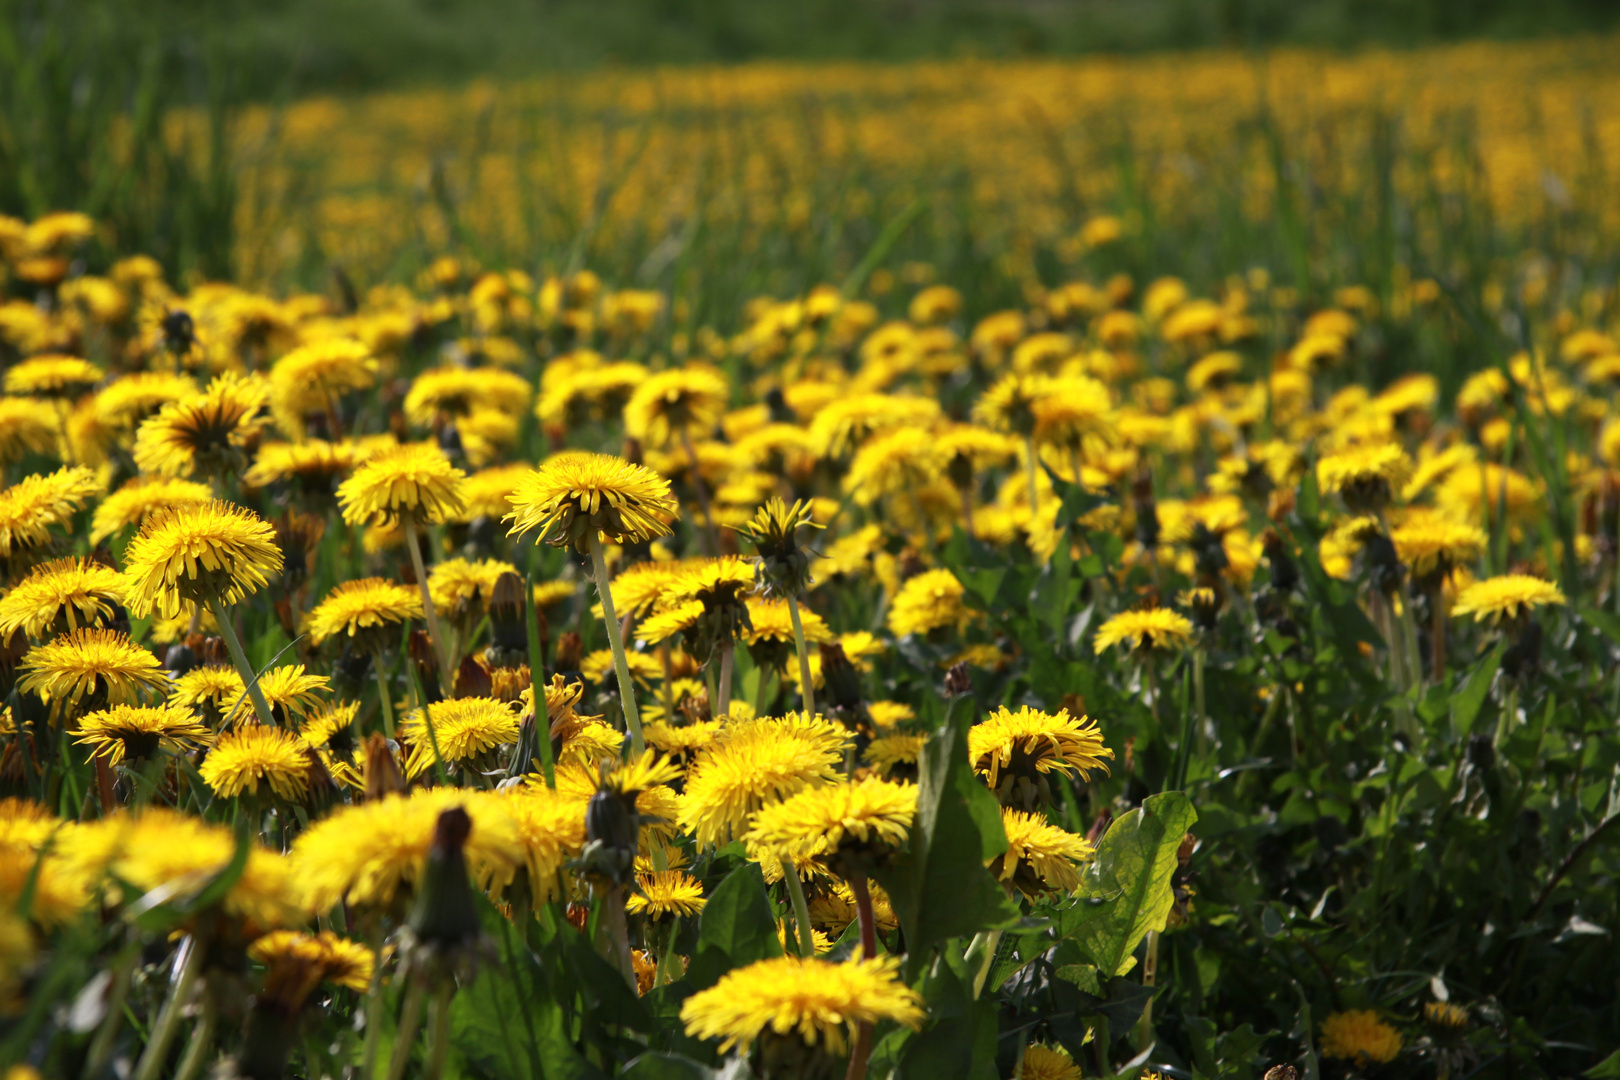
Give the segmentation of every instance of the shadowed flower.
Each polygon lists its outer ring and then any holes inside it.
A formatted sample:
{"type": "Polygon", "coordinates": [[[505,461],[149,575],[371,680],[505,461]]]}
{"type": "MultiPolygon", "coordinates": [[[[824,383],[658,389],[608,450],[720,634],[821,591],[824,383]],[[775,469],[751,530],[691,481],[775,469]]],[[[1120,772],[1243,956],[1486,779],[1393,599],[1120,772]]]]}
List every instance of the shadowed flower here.
{"type": "Polygon", "coordinates": [[[1025,1048],[1020,1075],[1021,1080],[1082,1080],[1082,1071],[1067,1051],[1060,1047],[1050,1047],[1040,1044],[1030,1044],[1025,1048]]]}
{"type": "Polygon", "coordinates": [[[190,712],[180,708],[119,705],[82,716],[77,719],[77,743],[93,747],[92,755],[107,758],[110,765],[117,765],[128,759],[140,761],[154,756],[160,747],[171,754],[181,754],[207,744],[213,734],[190,712]]]}
{"type": "Polygon", "coordinates": [[[1394,1028],[1380,1020],[1373,1010],[1350,1010],[1328,1014],[1322,1023],[1321,1052],[1324,1057],[1346,1059],[1362,1066],[1387,1063],[1396,1057],[1402,1046],[1401,1036],[1394,1028]]]}
{"type": "Polygon", "coordinates": [[[1079,864],[1090,861],[1094,853],[1091,845],[1083,838],[1049,823],[1043,815],[1004,808],[1001,814],[1009,848],[990,863],[991,872],[1000,880],[1015,887],[1032,898],[1051,891],[1073,893],[1080,885],[1079,864]]]}

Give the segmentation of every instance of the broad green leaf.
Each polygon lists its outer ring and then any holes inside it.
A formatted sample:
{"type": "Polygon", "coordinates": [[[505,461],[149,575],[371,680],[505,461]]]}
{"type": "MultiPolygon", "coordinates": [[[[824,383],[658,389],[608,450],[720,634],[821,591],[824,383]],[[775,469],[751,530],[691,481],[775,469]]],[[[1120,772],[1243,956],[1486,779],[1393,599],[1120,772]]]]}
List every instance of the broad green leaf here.
{"type": "Polygon", "coordinates": [[[1620,1050],[1616,1050],[1597,1065],[1582,1074],[1589,1080],[1615,1080],[1620,1077],[1620,1050]]]}
{"type": "Polygon", "coordinates": [[[1495,649],[1477,666],[1467,680],[1452,697],[1451,710],[1451,722],[1453,734],[1464,736],[1470,733],[1486,698],[1505,651],[1505,643],[1499,643],[1495,649]]]}
{"type": "Polygon", "coordinates": [[[1177,866],[1177,850],[1197,816],[1184,792],[1167,792],[1149,797],[1142,806],[1118,818],[1098,845],[1095,859],[1082,881],[1083,896],[1116,898],[1101,915],[1082,924],[1075,937],[1105,977],[1119,975],[1130,969],[1134,948],[1150,930],[1163,930],[1173,899],[1171,880],[1177,866]]]}
{"type": "Polygon", "coordinates": [[[697,989],[712,985],[729,969],[782,954],[776,934],[775,916],[758,863],[748,863],[735,870],[721,882],[709,899],[700,917],[698,946],[686,979],[697,989]]]}
{"type": "Polygon", "coordinates": [[[1017,920],[1018,912],[985,865],[1007,849],[999,805],[986,787],[973,775],[967,751],[967,733],[973,714],[963,701],[925,745],[919,760],[919,798],[908,854],[879,876],[904,931],[909,954],[920,962],[938,941],[1017,920]]]}
{"type": "Polygon", "coordinates": [[[998,1004],[994,995],[985,995],[978,1000],[972,998],[970,985],[942,958],[934,966],[921,988],[928,1007],[929,1025],[905,1042],[895,1074],[897,1080],[997,1080],[995,1062],[998,1004]]]}
{"type": "Polygon", "coordinates": [[[476,978],[451,999],[451,1039],[469,1075],[494,1078],[541,1075],[551,1080],[592,1080],[603,1075],[583,1058],[570,1039],[566,1019],[545,973],[525,949],[506,956],[507,963],[482,965],[476,978]]]}

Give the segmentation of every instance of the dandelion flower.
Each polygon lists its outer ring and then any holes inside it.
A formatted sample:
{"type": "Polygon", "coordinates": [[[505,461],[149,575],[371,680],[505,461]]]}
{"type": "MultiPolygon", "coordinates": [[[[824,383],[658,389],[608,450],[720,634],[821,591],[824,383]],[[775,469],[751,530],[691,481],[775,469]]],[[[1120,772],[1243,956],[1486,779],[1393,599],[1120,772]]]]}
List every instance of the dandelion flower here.
{"type": "Polygon", "coordinates": [[[719,1038],[722,1054],[738,1047],[747,1052],[759,1039],[796,1037],[801,1043],[836,1056],[844,1056],[857,1025],[892,1021],[915,1030],[926,1017],[921,997],[898,978],[899,959],[889,956],[837,964],[817,959],[790,956],[759,961],[726,974],[712,987],[691,996],[682,1004],[681,1015],[688,1035],[697,1038],[719,1038]]]}
{"type": "Polygon", "coordinates": [[[105,629],[79,629],[28,650],[19,667],[25,674],[18,684],[24,692],[35,693],[45,702],[62,701],[71,704],[86,700],[99,700],[103,693],[108,704],[132,704],[146,697],[162,696],[167,687],[167,674],[154,654],[133,642],[128,635],[105,629]]]}
{"type": "Polygon", "coordinates": [[[353,471],[364,458],[358,445],[351,442],[330,442],[318,439],[310,439],[299,443],[264,443],[257,449],[252,466],[242,476],[243,485],[260,488],[279,483],[296,484],[303,493],[325,498],[335,494],[334,482],[353,471]]]}
{"type": "Polygon", "coordinates": [[[233,667],[214,665],[202,665],[175,678],[167,700],[168,706],[195,711],[213,711],[216,720],[222,713],[226,704],[237,701],[244,693],[245,685],[239,672],[233,667]]]}
{"type": "Polygon", "coordinates": [[[1322,457],[1317,464],[1318,483],[1324,493],[1340,493],[1353,513],[1376,513],[1389,502],[1393,494],[1401,491],[1411,476],[1413,465],[1404,448],[1394,443],[1378,443],[1370,445],[1356,446],[1322,457]]]}
{"type": "Polygon", "coordinates": [[[99,423],[117,432],[132,432],[146,419],[167,405],[196,394],[199,390],[194,380],[188,376],[172,372],[154,371],[134,373],[115,379],[96,394],[94,405],[95,415],[99,423]]]}
{"type": "Polygon", "coordinates": [[[184,602],[206,606],[217,603],[234,604],[263,587],[283,566],[282,551],[276,546],[274,528],[251,511],[217,500],[208,504],[193,504],[159,512],[148,518],[125,552],[126,601],[133,615],[144,616],[155,610],[161,615],[173,618],[184,602]]]}
{"type": "Polygon", "coordinates": [[[222,736],[209,751],[199,770],[201,777],[217,795],[227,798],[260,793],[262,786],[281,798],[290,801],[301,801],[308,792],[310,764],[306,742],[296,736],[280,729],[260,724],[248,724],[222,736]]]}
{"type": "Polygon", "coordinates": [[[971,764],[1005,802],[1016,793],[1027,803],[1034,803],[1033,790],[1045,786],[1045,775],[1053,771],[1068,775],[1074,772],[1087,781],[1094,770],[1109,771],[1103,759],[1113,759],[1113,751],[1105,746],[1098,726],[1086,717],[1074,719],[1063,709],[1052,715],[1026,706],[1013,713],[1003,706],[968,731],[971,764]]]}
{"type": "Polygon", "coordinates": [[[374,384],[378,368],[377,360],[365,344],[352,338],[336,337],[310,343],[294,349],[277,360],[270,370],[271,402],[279,425],[295,437],[303,432],[303,418],[308,412],[330,409],[336,398],[346,392],[368,388],[374,384]]]}
{"type": "Polygon", "coordinates": [[[527,885],[531,902],[544,903],[560,899],[565,895],[563,876],[567,862],[579,854],[585,842],[585,800],[540,784],[518,787],[503,793],[503,806],[513,821],[517,839],[523,852],[523,864],[527,871],[527,885]]]}
{"type": "MultiPolygon", "coordinates": [[[[257,680],[258,688],[271,708],[274,717],[279,724],[302,717],[322,704],[319,693],[330,688],[329,677],[306,673],[305,665],[279,665],[263,672],[257,680]]],[[[236,694],[224,711],[241,717],[252,715],[245,710],[245,688],[239,681],[236,694]]]]}
{"type": "Polygon", "coordinates": [[[925,734],[897,733],[873,739],[868,745],[864,753],[865,761],[881,776],[915,776],[922,749],[928,740],[925,734]]]}
{"type": "Polygon", "coordinates": [[[519,733],[519,713],[509,704],[490,698],[473,697],[445,700],[427,705],[425,718],[421,709],[413,710],[402,720],[400,734],[412,747],[406,763],[406,776],[412,779],[431,768],[435,760],[435,740],[439,756],[449,765],[472,760],[500,746],[516,743],[519,733]]]}
{"type": "Polygon", "coordinates": [[[13,364],[6,370],[4,378],[4,391],[8,394],[45,398],[75,399],[89,392],[106,374],[102,369],[84,359],[70,356],[49,354],[33,357],[13,364]]]}
{"type": "Polygon", "coordinates": [[[702,884],[696,879],[681,871],[671,870],[637,875],[636,890],[625,900],[625,911],[630,914],[639,914],[650,920],[662,922],[675,917],[691,918],[699,914],[705,905],[702,884]]]}
{"type": "Polygon", "coordinates": [[[269,395],[269,386],[262,377],[227,374],[215,379],[204,392],[170,403],[140,425],[135,439],[134,458],[142,472],[187,478],[198,471],[219,476],[245,464],[245,447],[261,433],[268,420],[262,415],[269,395]]]}
{"type": "Polygon", "coordinates": [[[700,844],[723,844],[744,831],[750,819],[760,808],[791,796],[804,788],[834,782],[848,736],[840,726],[821,718],[792,714],[780,719],[767,718],[728,725],[689,770],[680,806],[681,825],[696,835],[700,844]]]}
{"type": "Polygon", "coordinates": [[[92,756],[105,757],[110,765],[117,765],[128,759],[139,761],[154,757],[160,747],[171,754],[181,754],[207,744],[213,735],[191,712],[179,708],[118,705],[79,717],[76,723],[79,744],[92,747],[92,756]]]}
{"type": "Polygon", "coordinates": [[[1027,1046],[1024,1053],[1020,1075],[1021,1080],[1082,1080],[1082,1070],[1069,1053],[1061,1047],[1052,1047],[1032,1043],[1027,1046]]]}
{"type": "Polygon", "coordinates": [[[90,542],[97,544],[126,528],[137,526],[161,509],[177,509],[181,506],[211,502],[214,498],[211,487],[194,481],[164,477],[138,477],[105,496],[96,506],[91,523],[90,542]]]}
{"type": "Polygon", "coordinates": [[[900,427],[872,436],[856,453],[843,480],[843,488],[862,506],[871,506],[881,498],[913,492],[931,483],[943,474],[949,460],[932,432],[918,427],[900,427]]]}
{"type": "Polygon", "coordinates": [[[959,626],[968,620],[970,613],[962,599],[966,590],[948,569],[937,569],[917,574],[902,585],[892,604],[888,617],[888,628],[898,636],[927,633],[948,627],[959,626]]]}
{"type": "Polygon", "coordinates": [[[1362,1066],[1386,1063],[1393,1060],[1402,1048],[1402,1038],[1394,1028],[1380,1020],[1373,1010],[1350,1010],[1328,1014],[1322,1023],[1321,1050],[1324,1057],[1347,1059],[1362,1066]]]}
{"type": "Polygon", "coordinates": [[[0,397],[0,463],[9,463],[21,460],[29,454],[50,454],[57,448],[57,419],[50,411],[41,409],[38,403],[29,398],[0,397]]]}
{"type": "Polygon", "coordinates": [[[1536,608],[1549,605],[1562,606],[1567,600],[1555,584],[1527,574],[1508,574],[1474,582],[1462,590],[1452,608],[1452,615],[1459,616],[1472,614],[1476,622],[1487,620],[1494,622],[1517,620],[1536,608]]]}
{"type": "Polygon", "coordinates": [[[31,475],[0,492],[0,556],[8,555],[16,549],[38,545],[48,537],[50,526],[70,523],[74,513],[102,489],[90,469],[82,467],[65,467],[48,475],[31,475]]]}
{"type": "Polygon", "coordinates": [[[0,640],[7,640],[20,628],[28,638],[39,640],[52,631],[61,632],[98,624],[110,615],[121,596],[123,579],[119,572],[96,561],[83,558],[67,558],[41,564],[0,599],[0,640]]]}
{"type": "Polygon", "coordinates": [[[730,388],[723,374],[710,367],[696,364],[652,374],[640,383],[624,408],[625,431],[631,436],[652,447],[662,447],[673,440],[711,430],[719,420],[728,402],[730,388]]]}
{"type": "Polygon", "coordinates": [[[991,862],[990,869],[995,876],[1033,898],[1050,891],[1072,893],[1080,887],[1079,864],[1089,862],[1095,852],[1085,839],[1049,823],[1043,815],[1004,808],[1001,815],[1009,849],[991,862]]]}
{"type": "Polygon", "coordinates": [[[437,444],[406,444],[368,458],[337,490],[345,522],[352,524],[388,524],[408,513],[415,522],[426,524],[440,522],[463,511],[459,488],[466,473],[454,467],[437,444]]]}
{"type": "Polygon", "coordinates": [[[314,978],[361,993],[369,988],[376,955],[369,946],[325,930],[314,934],[294,930],[277,930],[256,939],[247,951],[253,960],[270,967],[291,961],[310,965],[314,978]]]}
{"type": "Polygon", "coordinates": [[[1428,515],[1404,523],[1392,529],[1390,537],[1394,544],[1398,558],[1409,567],[1414,577],[1420,581],[1446,579],[1456,567],[1477,561],[1487,542],[1486,534],[1477,526],[1428,515]]]}
{"type": "Polygon", "coordinates": [[[512,524],[509,535],[537,532],[536,541],[587,552],[598,533],[618,543],[645,542],[671,533],[668,521],[679,513],[667,480],[648,469],[610,455],[574,453],[557,456],[523,478],[510,498],[513,509],[504,519],[512,524]]]}
{"type": "Polygon", "coordinates": [[[1193,628],[1189,618],[1169,608],[1153,608],[1123,612],[1107,620],[1097,631],[1094,641],[1094,652],[1099,655],[1114,645],[1123,644],[1131,651],[1166,651],[1172,648],[1185,646],[1190,642],[1193,628]]]}
{"type": "Polygon", "coordinates": [[[365,578],[340,583],[309,613],[307,627],[313,644],[318,645],[340,635],[356,639],[356,644],[364,651],[372,651],[392,638],[398,639],[400,623],[423,616],[423,607],[419,592],[403,585],[380,578],[365,578]]]}
{"type": "Polygon", "coordinates": [[[855,782],[843,781],[827,786],[806,788],[778,803],[764,807],[756,816],[745,838],[752,849],[778,856],[800,852],[815,856],[841,877],[865,876],[885,864],[890,854],[906,844],[916,809],[918,788],[869,776],[855,782]]]}

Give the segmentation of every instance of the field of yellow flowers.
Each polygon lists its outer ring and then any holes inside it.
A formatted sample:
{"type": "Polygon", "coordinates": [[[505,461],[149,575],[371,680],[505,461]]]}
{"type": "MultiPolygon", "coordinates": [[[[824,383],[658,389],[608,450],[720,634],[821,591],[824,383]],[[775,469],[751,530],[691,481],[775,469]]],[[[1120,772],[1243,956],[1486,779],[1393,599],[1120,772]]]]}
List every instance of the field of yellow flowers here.
{"type": "Polygon", "coordinates": [[[1041,64],[670,72],[448,94],[312,102],[241,118],[240,145],[278,148],[242,174],[238,280],[185,279],[78,211],[0,219],[0,1063],[8,1080],[175,1077],[1042,1080],[1397,1080],[1620,1075],[1620,738],[1620,319],[1612,175],[1620,163],[1619,78],[1601,43],[1568,42],[1328,59],[1307,53],[1041,64]]]}

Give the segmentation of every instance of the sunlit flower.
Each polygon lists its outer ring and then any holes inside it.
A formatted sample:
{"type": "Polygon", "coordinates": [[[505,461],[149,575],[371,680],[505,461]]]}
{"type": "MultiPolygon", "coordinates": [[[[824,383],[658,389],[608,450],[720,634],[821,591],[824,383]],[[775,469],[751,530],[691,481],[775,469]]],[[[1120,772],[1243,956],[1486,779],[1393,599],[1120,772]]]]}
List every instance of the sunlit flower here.
{"type": "Polygon", "coordinates": [[[963,624],[972,616],[963,602],[965,588],[948,569],[937,569],[918,574],[904,582],[888,613],[888,628],[897,635],[921,634],[963,624]]]}
{"type": "Polygon", "coordinates": [[[755,817],[745,838],[752,852],[761,852],[779,858],[784,854],[800,853],[815,856],[841,876],[864,875],[885,864],[888,855],[906,845],[919,794],[915,786],[870,777],[853,782],[845,781],[826,786],[806,788],[780,802],[764,807],[755,817]]]}
{"type": "Polygon", "coordinates": [[[660,447],[680,438],[704,434],[717,423],[729,400],[730,388],[723,374],[712,368],[694,364],[653,374],[640,383],[624,408],[625,429],[628,434],[649,446],[660,447]]]}
{"type": "Polygon", "coordinates": [[[141,617],[155,610],[161,615],[173,617],[182,604],[233,604],[268,584],[271,574],[281,571],[284,557],[275,542],[275,529],[251,511],[219,501],[159,511],[148,518],[125,552],[125,599],[132,613],[141,617]]]}
{"type": "Polygon", "coordinates": [[[23,691],[33,693],[46,702],[57,700],[72,704],[84,700],[100,700],[103,693],[108,704],[134,704],[145,698],[160,697],[167,688],[167,676],[156,656],[132,641],[127,634],[103,629],[81,629],[60,636],[50,642],[30,649],[19,666],[24,675],[18,684],[23,691]]]}
{"type": "Polygon", "coordinates": [[[682,871],[671,870],[637,875],[636,890],[626,899],[625,909],[628,913],[641,915],[651,920],[660,921],[676,917],[690,918],[699,914],[706,903],[701,882],[682,871]]]}
{"type": "Polygon", "coordinates": [[[420,591],[382,578],[365,578],[340,583],[309,613],[307,627],[313,644],[319,645],[340,634],[354,639],[367,652],[398,637],[400,624],[423,616],[423,608],[420,591]]]}
{"type": "Polygon", "coordinates": [[[1527,574],[1507,574],[1474,582],[1460,592],[1452,608],[1453,616],[1473,615],[1476,622],[1489,620],[1493,623],[1520,618],[1536,608],[1549,605],[1562,606],[1568,601],[1555,584],[1527,574]]]}
{"type": "Polygon", "coordinates": [[[1190,641],[1193,627],[1187,617],[1169,608],[1156,608],[1126,611],[1112,617],[1099,627],[1094,639],[1094,652],[1100,654],[1115,645],[1124,644],[1128,650],[1163,651],[1186,646],[1190,641]]]}
{"type": "Polygon", "coordinates": [[[1393,528],[1390,535],[1398,558],[1409,567],[1414,577],[1420,580],[1448,577],[1454,569],[1476,561],[1486,546],[1487,538],[1482,529],[1472,524],[1452,521],[1432,515],[1427,515],[1404,522],[1393,528]]]}
{"type": "Polygon", "coordinates": [[[91,524],[90,539],[92,543],[99,543],[126,528],[137,526],[160,509],[177,509],[183,505],[212,502],[214,498],[211,487],[194,481],[163,477],[138,477],[108,494],[96,505],[91,524]]]}
{"type": "Polygon", "coordinates": [[[1027,1046],[1023,1056],[1020,1080],[1082,1080],[1083,1071],[1064,1048],[1031,1043],[1027,1046]]]}
{"type": "Polygon", "coordinates": [[[1369,445],[1356,446],[1322,457],[1317,464],[1318,483],[1324,493],[1340,493],[1353,513],[1376,512],[1382,509],[1396,493],[1401,492],[1412,474],[1412,463],[1403,447],[1395,443],[1376,443],[1369,445]]]}
{"type": "Polygon", "coordinates": [[[1080,886],[1079,865],[1092,859],[1093,849],[1085,839],[1049,823],[1043,815],[1004,808],[1002,818],[1008,845],[1008,850],[992,861],[990,868],[998,879],[1033,897],[1049,891],[1074,892],[1080,886]]]}
{"type": "Polygon", "coordinates": [[[314,978],[358,992],[365,992],[369,986],[375,960],[375,952],[363,943],[340,936],[328,930],[312,934],[293,930],[277,930],[258,938],[248,949],[248,955],[254,960],[273,968],[289,959],[312,965],[317,973],[314,978]]]}
{"type": "Polygon", "coordinates": [[[29,638],[40,639],[51,633],[98,625],[108,617],[121,598],[123,580],[118,571],[90,559],[68,558],[41,564],[0,599],[0,641],[8,640],[19,628],[29,638]]]}
{"type": "Polygon", "coordinates": [[[116,765],[127,759],[142,760],[153,757],[160,748],[172,754],[180,754],[207,744],[213,735],[190,711],[171,707],[145,707],[119,705],[81,716],[76,721],[76,742],[93,748],[92,754],[107,759],[109,764],[116,765]]]}
{"type": "Polygon", "coordinates": [[[422,709],[411,710],[401,722],[400,734],[412,747],[406,766],[406,776],[414,778],[432,767],[435,761],[435,748],[440,760],[452,765],[474,760],[497,747],[517,742],[519,728],[518,712],[512,705],[490,698],[473,697],[445,700],[427,705],[425,718],[422,709]]]}
{"type": "Polygon", "coordinates": [[[81,467],[65,467],[51,474],[31,475],[0,491],[0,557],[9,554],[15,550],[40,544],[48,537],[50,526],[69,524],[74,513],[102,489],[91,470],[81,467]]]}
{"type": "Polygon", "coordinates": [[[465,472],[454,467],[437,444],[411,443],[377,454],[366,459],[336,491],[345,521],[351,524],[389,523],[408,513],[419,524],[437,523],[459,514],[463,508],[459,491],[465,472]]]}
{"type": "Polygon", "coordinates": [[[512,524],[509,535],[537,532],[536,541],[586,552],[595,533],[619,543],[642,542],[666,535],[679,511],[666,480],[650,470],[609,455],[574,453],[557,456],[523,478],[510,499],[513,509],[504,519],[512,524]]]}
{"type": "Polygon", "coordinates": [[[42,355],[11,364],[4,373],[4,391],[8,394],[47,398],[77,399],[96,385],[106,375],[102,369],[84,359],[65,355],[42,355]]]}
{"type": "Polygon", "coordinates": [[[246,724],[220,737],[208,753],[199,769],[201,777],[216,794],[227,798],[270,791],[284,800],[299,801],[307,794],[310,769],[308,750],[304,741],[291,733],[261,724],[246,724]]]}
{"type": "Polygon", "coordinates": [[[139,425],[134,448],[135,462],[143,472],[186,478],[199,470],[210,475],[220,475],[245,463],[244,448],[261,433],[268,421],[263,415],[269,394],[268,384],[262,377],[225,374],[214,380],[206,390],[171,403],[139,425]]]}
{"type": "Polygon", "coordinates": [[[1072,718],[1065,709],[1051,714],[1025,706],[1014,712],[1002,706],[969,730],[969,754],[973,767],[1006,802],[1015,795],[1027,803],[1034,801],[1029,789],[1043,786],[1045,773],[1077,774],[1086,780],[1094,770],[1109,771],[1104,759],[1113,759],[1115,753],[1104,745],[1099,727],[1087,717],[1072,718]]]}
{"type": "Polygon", "coordinates": [[[700,844],[721,844],[741,834],[752,816],[762,807],[792,795],[807,787],[834,782],[848,736],[840,726],[823,719],[792,714],[779,719],[767,718],[727,725],[708,748],[702,751],[688,773],[680,809],[682,826],[694,833],[700,844]]]}

